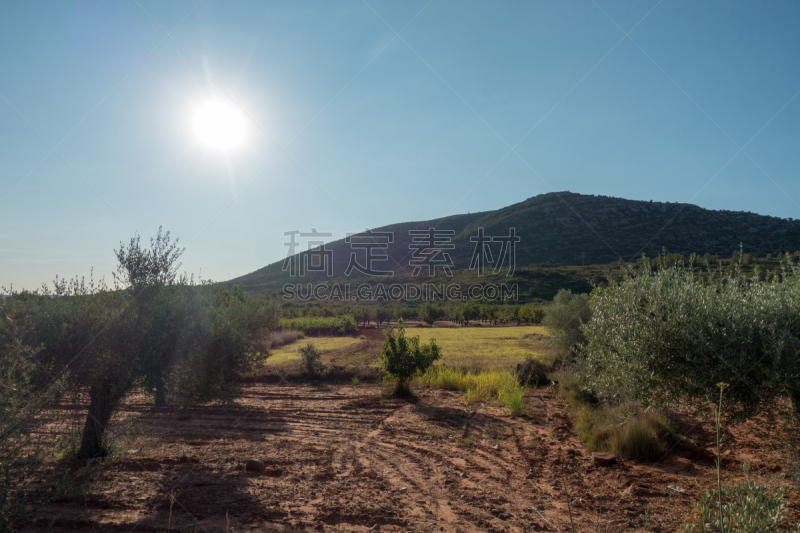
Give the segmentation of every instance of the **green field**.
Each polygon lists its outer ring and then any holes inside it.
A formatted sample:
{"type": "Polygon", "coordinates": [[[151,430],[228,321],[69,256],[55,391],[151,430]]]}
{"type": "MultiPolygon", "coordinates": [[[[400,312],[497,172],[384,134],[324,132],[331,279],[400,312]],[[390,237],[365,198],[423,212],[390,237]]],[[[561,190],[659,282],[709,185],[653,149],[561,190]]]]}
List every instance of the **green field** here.
{"type": "MultiPolygon", "coordinates": [[[[427,343],[432,337],[442,349],[443,359],[437,363],[455,366],[486,368],[510,368],[530,356],[549,361],[554,355],[549,346],[550,337],[543,326],[523,326],[485,327],[443,327],[425,328],[409,327],[406,331],[407,336],[419,336],[422,343],[427,343]]],[[[380,342],[376,340],[365,341],[355,337],[310,337],[284,346],[273,351],[266,364],[270,366],[280,366],[300,362],[299,348],[310,343],[323,353],[323,362],[334,362],[338,364],[368,365],[379,366],[380,342]]]]}

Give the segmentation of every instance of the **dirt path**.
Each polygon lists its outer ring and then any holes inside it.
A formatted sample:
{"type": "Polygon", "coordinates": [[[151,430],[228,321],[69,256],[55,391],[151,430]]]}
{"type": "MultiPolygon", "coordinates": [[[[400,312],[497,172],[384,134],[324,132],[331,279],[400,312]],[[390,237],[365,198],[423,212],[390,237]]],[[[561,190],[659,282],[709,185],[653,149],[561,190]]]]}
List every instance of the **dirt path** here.
{"type": "MultiPolygon", "coordinates": [[[[51,504],[31,530],[44,530],[49,523],[56,530],[107,531],[164,531],[170,519],[170,493],[175,495],[170,526],[177,531],[317,531],[570,531],[563,485],[568,485],[576,531],[640,531],[645,522],[645,511],[649,508],[649,532],[677,531],[683,518],[713,482],[713,461],[700,452],[693,461],[673,454],[657,464],[627,462],[598,468],[581,445],[560,402],[544,389],[530,393],[531,416],[513,420],[494,406],[467,407],[460,394],[423,388],[416,403],[384,399],[376,385],[256,385],[248,386],[243,397],[233,408],[197,408],[186,419],[155,410],[147,403],[128,402],[129,414],[138,414],[145,425],[145,448],[104,469],[88,494],[51,504]],[[265,473],[246,472],[243,465],[250,458],[264,461],[265,473]]],[[[760,465],[766,473],[781,466],[766,460],[760,465]]],[[[731,474],[737,470],[735,458],[728,459],[731,474]]],[[[754,455],[753,445],[742,453],[754,455]]]]}

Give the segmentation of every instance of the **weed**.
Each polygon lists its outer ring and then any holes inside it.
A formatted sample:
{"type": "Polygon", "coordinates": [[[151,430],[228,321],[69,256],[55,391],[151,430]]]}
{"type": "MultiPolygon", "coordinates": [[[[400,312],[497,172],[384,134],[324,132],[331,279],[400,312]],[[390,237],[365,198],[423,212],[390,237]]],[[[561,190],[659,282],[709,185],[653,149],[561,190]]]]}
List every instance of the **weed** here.
{"type": "Polygon", "coordinates": [[[575,528],[571,511],[570,500],[569,494],[566,483],[564,483],[564,487],[566,498],[567,505],[572,533],[575,533],[575,528]]]}
{"type": "Polygon", "coordinates": [[[469,434],[469,435],[462,439],[458,440],[458,445],[465,448],[470,448],[477,438],[474,434],[469,434]]]}
{"type": "Polygon", "coordinates": [[[525,390],[518,382],[515,374],[509,371],[494,369],[478,371],[466,371],[445,365],[441,365],[431,369],[419,378],[419,384],[443,388],[449,390],[459,390],[465,392],[465,401],[470,404],[498,399],[512,415],[516,416],[522,414],[526,407],[524,395],[525,390]]]}
{"type": "Polygon", "coordinates": [[[352,385],[357,386],[361,383],[360,382],[357,376],[354,376],[351,381],[352,385]]]}
{"type": "Polygon", "coordinates": [[[789,487],[783,487],[773,490],[750,479],[750,463],[744,463],[742,467],[746,479],[738,483],[731,479],[731,487],[706,493],[698,505],[699,514],[690,522],[683,524],[683,531],[690,533],[698,533],[706,530],[705,524],[712,523],[723,524],[718,510],[720,501],[723,502],[721,508],[727,524],[726,531],[740,533],[759,533],[763,532],[786,533],[800,533],[800,525],[786,527],[781,525],[788,517],[788,506],[784,498],[789,487]]]}

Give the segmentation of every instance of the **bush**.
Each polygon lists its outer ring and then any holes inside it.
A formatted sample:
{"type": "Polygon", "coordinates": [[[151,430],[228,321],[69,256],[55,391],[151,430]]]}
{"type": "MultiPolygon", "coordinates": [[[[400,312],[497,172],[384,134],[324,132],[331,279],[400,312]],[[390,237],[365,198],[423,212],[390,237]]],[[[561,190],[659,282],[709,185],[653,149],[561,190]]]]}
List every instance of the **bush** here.
{"type": "Polygon", "coordinates": [[[305,346],[300,348],[299,351],[301,358],[303,368],[305,373],[310,376],[316,376],[322,370],[323,366],[320,360],[321,354],[310,342],[305,346]]]}
{"type": "Polygon", "coordinates": [[[719,381],[732,384],[726,394],[727,412],[735,419],[746,418],[788,396],[793,399],[796,410],[800,410],[800,277],[794,265],[785,265],[784,275],[779,280],[763,281],[737,274],[709,279],[696,274],[691,265],[660,268],[653,272],[631,273],[627,279],[592,294],[592,318],[584,326],[587,342],[585,354],[578,362],[577,368],[583,384],[602,393],[621,393],[644,404],[666,405],[672,402],[714,402],[719,381]]]}
{"type": "Polygon", "coordinates": [[[544,317],[542,321],[543,325],[549,329],[553,335],[556,345],[561,349],[563,353],[569,355],[574,354],[577,348],[586,342],[581,327],[585,323],[591,318],[592,313],[590,308],[588,294],[574,294],[569,290],[561,289],[554,298],[553,302],[546,307],[544,317]]]}
{"type": "Polygon", "coordinates": [[[661,457],[667,450],[671,440],[672,424],[668,414],[662,410],[651,408],[645,410],[636,402],[628,401],[617,404],[601,403],[599,398],[581,386],[580,382],[572,373],[562,372],[559,376],[559,394],[570,410],[576,430],[589,451],[601,451],[638,459],[656,459],[661,457]]]}
{"type": "Polygon", "coordinates": [[[334,335],[342,335],[353,334],[358,331],[358,327],[354,317],[350,315],[335,317],[314,317],[310,316],[294,318],[285,318],[280,320],[279,325],[279,329],[300,331],[309,336],[334,335]]]}
{"type": "Polygon", "coordinates": [[[305,338],[305,334],[300,331],[286,330],[279,330],[271,333],[268,339],[268,349],[274,349],[294,342],[301,339],[305,338]]]}
{"type": "MultiPolygon", "coordinates": [[[[784,499],[787,490],[786,486],[772,490],[750,479],[750,463],[744,463],[743,470],[747,479],[737,483],[731,478],[731,487],[722,489],[723,503],[722,509],[725,522],[725,531],[733,533],[800,533],[800,525],[786,526],[780,525],[788,519],[787,504],[784,499]]],[[[695,522],[683,524],[683,531],[690,533],[698,533],[707,531],[705,524],[720,524],[717,490],[704,494],[698,506],[699,514],[695,522]]]]}
{"type": "Polygon", "coordinates": [[[528,387],[538,387],[548,385],[552,381],[548,378],[548,374],[551,370],[542,362],[529,356],[523,363],[516,364],[516,375],[520,385],[528,387]]]}
{"type": "Polygon", "coordinates": [[[604,405],[598,408],[593,408],[583,405],[576,413],[575,428],[589,451],[601,451],[637,459],[658,459],[667,451],[672,433],[672,426],[666,412],[656,409],[643,410],[636,402],[629,402],[616,406],[604,405]]]}
{"type": "Polygon", "coordinates": [[[386,338],[382,347],[381,359],[384,370],[396,383],[394,394],[398,396],[410,395],[409,384],[411,379],[423,373],[437,360],[441,358],[441,351],[433,338],[427,346],[420,346],[419,336],[406,339],[404,322],[401,318],[398,323],[397,334],[394,333],[394,327],[386,330],[386,338]]]}

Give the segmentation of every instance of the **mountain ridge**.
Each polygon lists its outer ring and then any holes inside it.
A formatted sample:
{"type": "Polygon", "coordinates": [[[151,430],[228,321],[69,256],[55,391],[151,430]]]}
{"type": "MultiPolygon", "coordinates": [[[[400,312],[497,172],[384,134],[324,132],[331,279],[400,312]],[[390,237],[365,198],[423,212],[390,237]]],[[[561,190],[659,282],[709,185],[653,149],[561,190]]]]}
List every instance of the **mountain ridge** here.
{"type": "MultiPolygon", "coordinates": [[[[520,239],[516,246],[516,266],[606,264],[619,261],[632,261],[642,255],[653,256],[663,251],[687,255],[694,253],[729,257],[741,244],[746,252],[759,257],[800,249],[800,221],[739,211],[705,209],[693,204],[634,200],[598,195],[587,195],[565,191],[541,194],[497,210],[455,215],[421,221],[396,223],[370,230],[374,233],[392,232],[395,240],[381,251],[390,257],[379,266],[394,271],[395,276],[410,277],[414,268],[408,260],[425,256],[414,243],[408,231],[433,229],[453,232],[450,242],[455,248],[442,251],[449,254],[452,271],[469,270],[476,246],[473,240],[481,227],[487,236],[508,236],[511,227],[520,239]]],[[[288,282],[352,281],[366,277],[354,271],[344,276],[353,252],[358,263],[365,264],[366,252],[340,239],[324,245],[332,254],[332,278],[324,272],[308,272],[302,277],[292,277],[282,270],[284,259],[228,282],[241,284],[250,289],[275,289],[288,282]]],[[[495,255],[499,254],[502,243],[496,242],[489,245],[495,255]]],[[[300,262],[309,252],[305,251],[294,256],[300,262]]]]}

